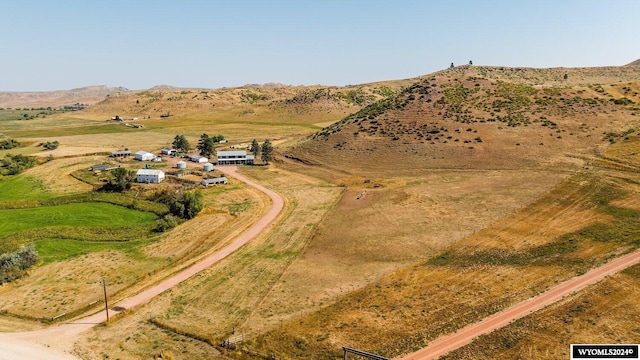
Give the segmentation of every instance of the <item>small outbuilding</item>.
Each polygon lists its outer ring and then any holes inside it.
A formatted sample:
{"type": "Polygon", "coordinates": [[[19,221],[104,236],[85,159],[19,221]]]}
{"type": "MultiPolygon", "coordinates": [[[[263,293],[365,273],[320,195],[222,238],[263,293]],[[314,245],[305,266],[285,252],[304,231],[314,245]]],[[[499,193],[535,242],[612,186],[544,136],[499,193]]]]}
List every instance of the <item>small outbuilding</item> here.
{"type": "Polygon", "coordinates": [[[108,169],[110,165],[102,163],[104,164],[99,164],[91,166],[89,169],[89,171],[104,171],[108,169]]]}
{"type": "Polygon", "coordinates": [[[152,153],[150,153],[142,150],[135,153],[135,159],[141,161],[150,161],[154,160],[156,156],[152,153]]]}
{"type": "Polygon", "coordinates": [[[176,167],[179,169],[186,169],[187,167],[187,165],[185,161],[179,161],[176,163],[176,167]]]}
{"type": "Polygon", "coordinates": [[[197,163],[205,163],[209,162],[208,158],[207,158],[203,156],[197,155],[194,155],[190,156],[190,161],[197,163]]]}
{"type": "Polygon", "coordinates": [[[205,163],[203,167],[203,171],[204,171],[208,172],[213,171],[214,165],[211,163],[205,163]]]}
{"type": "Polygon", "coordinates": [[[154,169],[141,169],[137,171],[136,178],[136,182],[141,183],[159,183],[164,180],[165,176],[164,172],[160,170],[154,169]]]}
{"type": "Polygon", "coordinates": [[[166,148],[161,149],[161,155],[167,155],[172,156],[176,155],[177,151],[174,149],[166,148]]]}
{"type": "Polygon", "coordinates": [[[112,152],[110,156],[113,157],[127,157],[131,155],[131,152],[129,151],[114,151],[116,152],[112,152]]]}
{"type": "Polygon", "coordinates": [[[213,178],[203,179],[200,184],[206,187],[212,185],[223,184],[227,184],[228,182],[227,178],[225,177],[216,177],[218,178],[213,178]]]}

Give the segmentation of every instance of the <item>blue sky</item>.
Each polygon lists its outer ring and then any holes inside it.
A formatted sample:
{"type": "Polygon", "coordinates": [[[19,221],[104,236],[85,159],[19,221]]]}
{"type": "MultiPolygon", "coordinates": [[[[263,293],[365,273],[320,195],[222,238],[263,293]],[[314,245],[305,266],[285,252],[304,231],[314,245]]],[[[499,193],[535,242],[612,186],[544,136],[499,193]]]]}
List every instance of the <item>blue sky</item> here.
{"type": "Polygon", "coordinates": [[[448,0],[435,1],[323,0],[238,0],[234,1],[198,0],[169,1],[157,0],[0,0],[0,91],[37,91],[74,88],[90,85],[123,86],[130,89],[143,89],[162,84],[184,87],[220,88],[255,83],[277,82],[289,85],[344,85],[414,77],[473,60],[476,65],[543,67],[564,67],[622,65],[640,58],[640,0],[543,0],[533,1],[448,0]]]}

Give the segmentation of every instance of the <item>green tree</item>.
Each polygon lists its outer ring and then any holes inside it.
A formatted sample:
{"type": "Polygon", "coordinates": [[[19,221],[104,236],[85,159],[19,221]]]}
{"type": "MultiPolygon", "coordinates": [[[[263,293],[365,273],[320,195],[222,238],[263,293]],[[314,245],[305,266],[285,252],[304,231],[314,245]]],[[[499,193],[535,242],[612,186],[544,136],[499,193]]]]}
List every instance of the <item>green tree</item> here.
{"type": "MultiPolygon", "coordinates": [[[[192,219],[204,208],[202,192],[198,189],[189,192],[162,190],[157,192],[152,196],[150,200],[158,202],[167,205],[171,214],[179,218],[186,219],[192,219]]],[[[169,224],[158,224],[162,227],[164,227],[169,224]]]]}
{"type": "Polygon", "coordinates": [[[201,156],[208,157],[210,157],[214,150],[214,143],[213,138],[209,137],[207,134],[203,133],[200,137],[197,147],[201,156]]]}
{"type": "Polygon", "coordinates": [[[255,139],[253,139],[251,145],[251,153],[255,156],[257,157],[260,151],[260,146],[257,140],[255,139]]]}
{"type": "Polygon", "coordinates": [[[202,199],[203,197],[202,193],[200,189],[196,189],[195,191],[187,192],[183,193],[182,202],[184,205],[184,212],[183,217],[186,219],[191,219],[195,217],[204,207],[202,199]]]}
{"type": "Polygon", "coordinates": [[[213,143],[218,143],[223,140],[225,139],[223,135],[219,134],[211,136],[213,143]]]}
{"type": "Polygon", "coordinates": [[[190,145],[188,141],[184,135],[176,135],[172,143],[173,148],[177,150],[185,153],[189,151],[190,147],[190,145]]]}
{"type": "Polygon", "coordinates": [[[271,143],[267,138],[263,144],[262,143],[261,151],[262,155],[261,156],[262,161],[266,163],[267,164],[271,161],[273,160],[273,147],[271,143]]]}
{"type": "Polygon", "coordinates": [[[120,167],[111,171],[112,178],[109,183],[105,184],[101,189],[105,191],[116,192],[122,192],[131,188],[131,186],[134,181],[136,177],[136,172],[120,167]]]}

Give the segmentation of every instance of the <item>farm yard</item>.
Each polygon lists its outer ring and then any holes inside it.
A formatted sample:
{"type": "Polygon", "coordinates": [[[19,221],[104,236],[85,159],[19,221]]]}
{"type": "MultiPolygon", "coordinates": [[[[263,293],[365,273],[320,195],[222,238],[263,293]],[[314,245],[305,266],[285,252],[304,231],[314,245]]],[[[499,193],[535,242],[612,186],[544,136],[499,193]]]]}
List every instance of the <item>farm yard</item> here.
{"type": "MultiPolygon", "coordinates": [[[[0,139],[17,139],[19,146],[0,151],[0,157],[20,152],[38,159],[34,167],[0,178],[0,250],[6,254],[32,242],[40,260],[24,276],[0,287],[0,329],[27,329],[76,319],[103,309],[101,276],[106,278],[110,302],[116,303],[152,286],[224,248],[266,214],[273,201],[261,191],[229,176],[228,183],[202,187],[201,180],[226,176],[225,170],[165,154],[160,161],[136,161],[133,154],[143,149],[155,154],[170,146],[176,134],[184,134],[193,149],[203,134],[223,134],[228,143],[215,145],[217,150],[246,149],[253,139],[270,139],[276,148],[275,159],[237,168],[241,175],[280,194],[285,207],[268,229],[222,260],[144,304],[122,312],[107,324],[56,346],[71,348],[82,358],[123,358],[246,359],[273,355],[277,358],[341,358],[341,345],[394,357],[419,349],[432,340],[531,297],[622,254],[636,250],[639,244],[637,171],[640,146],[634,104],[608,101],[621,98],[622,87],[636,89],[634,81],[604,88],[606,95],[584,83],[547,92],[519,84],[525,81],[508,70],[477,68],[451,70],[418,79],[341,88],[252,88],[129,92],[116,95],[83,110],[24,119],[0,118],[0,139]],[[490,111],[533,117],[520,107],[516,113],[499,99],[515,97],[524,103],[538,101],[534,121],[513,126],[500,120],[488,121],[490,111]],[[117,183],[117,178],[142,169],[163,171],[167,176],[160,183],[117,183]],[[144,125],[135,129],[109,119],[116,113],[144,125]],[[240,333],[244,340],[231,348],[219,345],[240,333]],[[113,152],[127,149],[131,157],[108,157],[113,152]],[[194,202],[201,204],[197,211],[185,211],[194,202]],[[576,98],[603,97],[595,103],[576,98]],[[56,141],[55,150],[42,146],[56,141]],[[107,168],[88,170],[101,163],[107,168]]],[[[540,354],[541,343],[531,334],[563,332],[557,343],[572,341],[574,334],[590,334],[589,341],[633,341],[634,331],[614,328],[605,338],[593,335],[583,323],[608,324],[622,314],[622,307],[605,313],[606,300],[591,289],[543,311],[552,319],[564,319],[576,300],[599,314],[597,320],[576,311],[565,327],[558,321],[535,329],[538,313],[476,340],[468,349],[483,349],[489,358],[525,352],[540,354]]],[[[637,270],[633,268],[601,283],[624,304],[635,304],[618,290],[637,270]]],[[[469,350],[461,349],[450,358],[465,358],[469,350]]],[[[626,92],[633,103],[640,99],[626,92]]],[[[554,355],[563,351],[555,344],[554,355]]]]}

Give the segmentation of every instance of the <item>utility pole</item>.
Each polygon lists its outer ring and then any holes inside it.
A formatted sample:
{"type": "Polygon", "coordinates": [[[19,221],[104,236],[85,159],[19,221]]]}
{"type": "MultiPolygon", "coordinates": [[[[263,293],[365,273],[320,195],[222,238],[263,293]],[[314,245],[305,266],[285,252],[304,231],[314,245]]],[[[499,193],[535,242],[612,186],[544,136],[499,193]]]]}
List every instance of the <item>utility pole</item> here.
{"type": "Polygon", "coordinates": [[[105,310],[106,314],[107,322],[109,321],[108,302],[106,288],[106,280],[105,276],[102,276],[101,278],[103,286],[104,294],[105,306],[105,310]]]}

